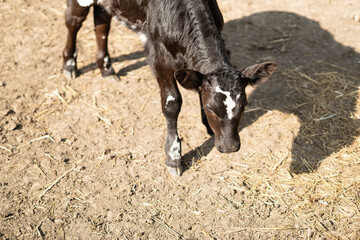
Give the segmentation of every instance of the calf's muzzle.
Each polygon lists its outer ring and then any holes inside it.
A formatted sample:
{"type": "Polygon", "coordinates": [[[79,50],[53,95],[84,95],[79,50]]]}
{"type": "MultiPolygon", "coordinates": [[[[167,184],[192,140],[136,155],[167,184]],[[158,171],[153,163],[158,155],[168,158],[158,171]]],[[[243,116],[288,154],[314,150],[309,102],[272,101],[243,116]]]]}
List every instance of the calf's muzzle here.
{"type": "Polygon", "coordinates": [[[224,153],[228,153],[237,152],[240,148],[241,144],[240,139],[238,134],[235,135],[237,136],[230,137],[226,137],[218,139],[215,139],[215,145],[219,152],[224,153]]]}

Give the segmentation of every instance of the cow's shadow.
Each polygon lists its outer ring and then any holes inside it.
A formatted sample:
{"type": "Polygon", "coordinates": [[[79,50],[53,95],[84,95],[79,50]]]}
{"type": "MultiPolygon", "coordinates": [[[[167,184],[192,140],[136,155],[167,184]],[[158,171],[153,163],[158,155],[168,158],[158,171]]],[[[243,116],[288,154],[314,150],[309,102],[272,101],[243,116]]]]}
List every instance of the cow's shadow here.
{"type": "MultiPolygon", "coordinates": [[[[127,54],[120,55],[115,57],[111,57],[111,60],[113,64],[115,63],[122,62],[126,60],[133,60],[140,59],[145,57],[145,52],[143,51],[138,51],[127,54]]],[[[119,71],[115,74],[119,77],[123,77],[127,75],[127,73],[140,68],[147,65],[147,61],[145,60],[140,60],[138,61],[118,70],[119,71]]],[[[95,62],[93,62],[78,69],[79,75],[85,74],[85,73],[96,70],[97,66],[95,62]]]]}
{"type": "MultiPolygon", "coordinates": [[[[232,63],[238,67],[242,67],[261,61],[276,61],[279,65],[279,71],[272,79],[254,90],[248,98],[249,102],[248,108],[261,108],[262,110],[244,114],[240,124],[242,129],[254,122],[269,110],[277,110],[288,113],[295,114],[301,123],[301,127],[292,143],[290,171],[294,173],[303,173],[317,170],[323,160],[329,156],[352,144],[359,133],[360,125],[360,120],[353,116],[356,108],[358,87],[360,83],[360,55],[351,48],[335,41],[332,34],[320,27],[319,23],[305,17],[289,12],[263,12],[226,23],[222,34],[226,42],[226,46],[231,52],[232,63]]],[[[214,147],[214,141],[212,137],[195,149],[184,154],[183,158],[188,168],[202,157],[207,155],[214,147]]]]}

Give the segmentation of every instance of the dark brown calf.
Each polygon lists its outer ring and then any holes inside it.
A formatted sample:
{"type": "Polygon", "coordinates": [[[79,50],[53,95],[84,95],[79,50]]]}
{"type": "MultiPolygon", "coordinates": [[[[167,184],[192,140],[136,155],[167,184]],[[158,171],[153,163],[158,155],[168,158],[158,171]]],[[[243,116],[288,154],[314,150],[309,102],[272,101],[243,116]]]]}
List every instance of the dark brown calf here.
{"type": "Polygon", "coordinates": [[[176,81],[185,88],[197,91],[200,97],[202,120],[209,133],[215,135],[215,146],[221,152],[227,153],[238,151],[240,147],[240,140],[238,132],[239,123],[247,102],[244,88],[249,84],[254,85],[262,83],[270,78],[274,73],[277,67],[276,63],[269,62],[253,65],[241,71],[234,69],[230,62],[230,57],[220,33],[223,26],[223,18],[215,0],[96,0],[67,0],[66,23],[69,30],[67,43],[64,52],[64,74],[70,78],[76,77],[76,34],[87,15],[90,6],[94,5],[95,28],[98,47],[97,63],[103,76],[114,74],[107,49],[107,39],[110,26],[111,16],[115,16],[119,21],[139,34],[145,45],[148,62],[154,73],[160,86],[162,110],[167,122],[167,135],[165,145],[166,161],[170,174],[178,176],[182,175],[181,144],[177,131],[177,120],[181,108],[182,100],[176,81]]]}

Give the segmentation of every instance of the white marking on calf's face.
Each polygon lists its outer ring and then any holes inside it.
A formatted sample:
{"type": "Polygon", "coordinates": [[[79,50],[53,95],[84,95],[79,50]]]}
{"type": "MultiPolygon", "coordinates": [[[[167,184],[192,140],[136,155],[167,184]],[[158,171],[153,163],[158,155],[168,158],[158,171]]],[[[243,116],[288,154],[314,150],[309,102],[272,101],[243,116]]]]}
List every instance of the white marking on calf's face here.
{"type": "Polygon", "coordinates": [[[169,153],[169,157],[173,160],[177,160],[181,158],[180,147],[181,149],[180,141],[177,135],[176,136],[174,141],[170,147],[169,153]]]}
{"type": "Polygon", "coordinates": [[[215,89],[216,92],[219,93],[224,94],[226,96],[226,100],[225,98],[224,103],[226,107],[226,111],[229,119],[231,120],[233,116],[233,110],[236,106],[236,105],[235,101],[231,98],[230,93],[229,91],[225,91],[221,90],[219,86],[218,85],[215,89]]]}
{"type": "MultiPolygon", "coordinates": [[[[94,1],[92,0],[77,0],[78,4],[83,7],[87,7],[91,5],[91,3],[92,5],[94,1]]],[[[101,2],[100,0],[99,2],[101,2]]]]}

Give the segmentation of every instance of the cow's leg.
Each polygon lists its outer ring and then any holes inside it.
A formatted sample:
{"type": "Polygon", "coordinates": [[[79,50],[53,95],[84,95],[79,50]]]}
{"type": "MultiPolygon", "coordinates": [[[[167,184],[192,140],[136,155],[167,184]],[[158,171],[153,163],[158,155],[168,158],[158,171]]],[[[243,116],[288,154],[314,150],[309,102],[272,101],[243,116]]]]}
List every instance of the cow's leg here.
{"type": "Polygon", "coordinates": [[[207,130],[207,133],[210,135],[214,135],[214,134],[209,124],[205,113],[204,110],[201,98],[201,94],[199,93],[200,102],[201,110],[201,114],[202,122],[205,126],[207,130]]]}
{"type": "Polygon", "coordinates": [[[111,17],[102,7],[98,5],[94,5],[94,19],[95,31],[98,50],[97,48],[97,64],[100,70],[103,77],[114,75],[115,73],[112,67],[107,45],[108,45],[108,37],[110,29],[111,17]]]}
{"type": "Polygon", "coordinates": [[[67,0],[67,9],[65,15],[65,19],[66,25],[68,29],[67,39],[65,48],[63,52],[63,58],[64,62],[63,65],[64,75],[69,79],[75,78],[77,74],[77,66],[76,59],[77,55],[76,48],[76,37],[79,30],[89,11],[89,7],[81,7],[76,0],[67,0]]]}
{"type": "Polygon", "coordinates": [[[161,95],[161,99],[162,111],[166,119],[167,127],[167,135],[165,144],[166,160],[166,164],[171,175],[176,176],[181,176],[183,169],[181,155],[181,142],[177,130],[177,123],[182,103],[182,99],[174,78],[173,71],[169,69],[165,69],[162,67],[156,68],[157,79],[160,87],[161,95]]]}
{"type": "Polygon", "coordinates": [[[171,84],[161,89],[161,98],[162,110],[164,115],[166,119],[167,127],[167,135],[165,144],[166,160],[166,164],[171,175],[176,176],[181,176],[183,170],[181,152],[181,141],[178,135],[177,129],[177,125],[178,117],[181,108],[182,100],[180,93],[176,85],[175,80],[172,80],[171,84]]]}

